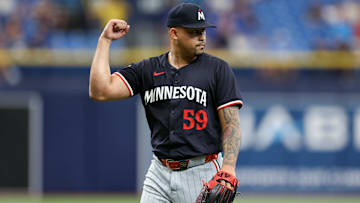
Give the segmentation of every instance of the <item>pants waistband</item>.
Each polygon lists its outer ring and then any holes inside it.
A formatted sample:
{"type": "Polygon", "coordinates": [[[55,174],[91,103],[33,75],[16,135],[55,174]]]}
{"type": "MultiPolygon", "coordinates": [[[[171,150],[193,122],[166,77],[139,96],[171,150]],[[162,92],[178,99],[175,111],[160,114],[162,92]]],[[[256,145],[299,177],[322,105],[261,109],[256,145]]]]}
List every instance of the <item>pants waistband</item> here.
{"type": "Polygon", "coordinates": [[[175,171],[185,170],[185,169],[193,167],[204,164],[217,159],[217,154],[209,154],[211,155],[207,155],[196,157],[189,159],[180,160],[166,159],[160,159],[155,156],[162,164],[163,165],[168,168],[175,171]]]}

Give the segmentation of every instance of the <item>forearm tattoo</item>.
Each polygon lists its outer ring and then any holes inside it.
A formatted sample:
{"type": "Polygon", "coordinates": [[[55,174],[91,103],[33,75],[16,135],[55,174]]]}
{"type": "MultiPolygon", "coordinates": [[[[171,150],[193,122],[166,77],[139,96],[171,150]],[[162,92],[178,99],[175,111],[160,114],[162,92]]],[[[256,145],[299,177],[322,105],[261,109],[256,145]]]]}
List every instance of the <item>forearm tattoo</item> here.
{"type": "Polygon", "coordinates": [[[240,148],[241,141],[240,120],[239,122],[238,108],[236,107],[229,107],[227,108],[226,108],[222,111],[225,123],[223,124],[222,137],[223,154],[224,154],[223,160],[223,164],[226,165],[230,165],[235,166],[240,148]]]}

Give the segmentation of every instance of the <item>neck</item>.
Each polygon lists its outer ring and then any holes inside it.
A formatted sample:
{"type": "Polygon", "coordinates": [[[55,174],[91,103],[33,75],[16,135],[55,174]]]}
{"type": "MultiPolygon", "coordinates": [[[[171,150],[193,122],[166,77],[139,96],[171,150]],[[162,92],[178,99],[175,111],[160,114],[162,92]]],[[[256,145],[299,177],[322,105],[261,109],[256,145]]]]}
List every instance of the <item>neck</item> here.
{"type": "Polygon", "coordinates": [[[198,57],[194,55],[189,56],[179,50],[176,49],[172,47],[171,46],[170,51],[168,57],[169,63],[174,67],[178,69],[185,66],[189,64],[198,57]]]}

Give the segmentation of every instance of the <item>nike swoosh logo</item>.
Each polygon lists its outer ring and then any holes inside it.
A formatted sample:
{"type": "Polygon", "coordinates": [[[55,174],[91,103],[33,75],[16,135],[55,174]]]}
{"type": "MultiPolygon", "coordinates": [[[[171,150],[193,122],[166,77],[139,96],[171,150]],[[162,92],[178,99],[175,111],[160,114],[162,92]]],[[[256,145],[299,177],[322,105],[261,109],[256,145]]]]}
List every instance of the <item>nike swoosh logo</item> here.
{"type": "Polygon", "coordinates": [[[158,76],[164,74],[166,72],[153,72],[153,76],[158,76]]]}

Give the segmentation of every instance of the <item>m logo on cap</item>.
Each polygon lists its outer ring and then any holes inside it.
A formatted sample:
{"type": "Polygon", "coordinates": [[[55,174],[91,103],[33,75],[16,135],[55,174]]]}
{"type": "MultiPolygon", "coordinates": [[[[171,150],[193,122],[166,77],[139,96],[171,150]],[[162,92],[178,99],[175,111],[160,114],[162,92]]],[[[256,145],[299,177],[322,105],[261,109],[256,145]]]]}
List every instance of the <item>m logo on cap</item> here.
{"type": "Polygon", "coordinates": [[[205,16],[201,8],[199,8],[198,11],[198,20],[205,20],[205,16]]]}

